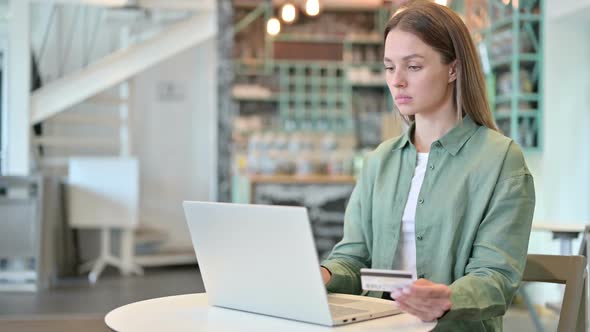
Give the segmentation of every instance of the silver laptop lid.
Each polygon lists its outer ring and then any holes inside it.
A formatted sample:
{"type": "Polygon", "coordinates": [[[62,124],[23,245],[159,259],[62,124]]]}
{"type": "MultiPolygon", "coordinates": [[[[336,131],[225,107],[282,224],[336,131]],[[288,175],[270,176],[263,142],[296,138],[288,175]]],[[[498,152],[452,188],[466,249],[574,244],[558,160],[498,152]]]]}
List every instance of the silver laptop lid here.
{"type": "Polygon", "coordinates": [[[306,209],[302,207],[292,207],[184,201],[183,205],[193,244],[209,301],[211,305],[219,306],[326,325],[333,324],[321,275],[319,264],[306,209]]]}

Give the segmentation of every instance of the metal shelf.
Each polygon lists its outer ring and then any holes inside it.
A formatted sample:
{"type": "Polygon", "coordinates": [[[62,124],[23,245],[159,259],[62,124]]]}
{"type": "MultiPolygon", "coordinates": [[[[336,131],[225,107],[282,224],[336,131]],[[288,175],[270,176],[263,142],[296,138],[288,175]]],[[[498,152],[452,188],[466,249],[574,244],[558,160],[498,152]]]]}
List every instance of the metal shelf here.
{"type": "MultiPolygon", "coordinates": [[[[509,55],[498,56],[496,59],[491,61],[491,66],[494,68],[498,68],[504,66],[510,66],[512,63],[513,57],[510,53],[509,55]]],[[[520,53],[517,60],[519,63],[524,62],[533,62],[540,61],[541,55],[534,53],[520,53]]]]}
{"type": "Polygon", "coordinates": [[[387,88],[387,86],[386,82],[355,82],[351,81],[350,84],[350,86],[354,88],[356,87],[375,88],[387,88]]]}
{"type": "Polygon", "coordinates": [[[355,45],[380,45],[383,43],[383,39],[379,36],[379,38],[367,37],[367,39],[362,39],[357,37],[353,38],[348,38],[343,41],[347,43],[355,45]]]}
{"type": "MultiPolygon", "coordinates": [[[[505,28],[509,28],[513,22],[515,18],[511,15],[499,19],[490,25],[491,26],[483,31],[486,33],[488,33],[505,28]]],[[[517,14],[519,21],[528,22],[538,22],[542,21],[541,15],[533,14],[517,14]]]]}
{"type": "Polygon", "coordinates": [[[298,35],[284,34],[280,34],[273,38],[275,42],[291,42],[326,43],[335,43],[340,44],[344,42],[344,38],[335,36],[325,35],[298,35]]]}
{"type": "MultiPolygon", "coordinates": [[[[533,109],[528,109],[530,110],[519,110],[516,115],[520,118],[536,118],[539,114],[537,110],[533,109]]],[[[512,115],[511,112],[494,112],[493,117],[497,120],[502,120],[511,119],[512,115]]]]}
{"type": "Polygon", "coordinates": [[[537,102],[540,100],[540,96],[537,94],[520,94],[512,95],[514,94],[510,94],[506,95],[502,95],[496,96],[495,101],[495,105],[501,104],[508,103],[512,101],[512,98],[515,98],[519,101],[537,102]]]}
{"type": "Polygon", "coordinates": [[[255,97],[239,96],[232,96],[233,100],[237,101],[246,102],[278,102],[279,99],[278,96],[264,97],[259,97],[253,96],[255,97]]]}
{"type": "Polygon", "coordinates": [[[380,70],[384,70],[385,66],[382,62],[368,62],[366,63],[347,63],[347,66],[351,68],[362,68],[364,67],[372,69],[380,70]]]}
{"type": "Polygon", "coordinates": [[[492,13],[489,27],[481,30],[483,41],[490,50],[498,41],[497,34],[501,34],[504,39],[508,33],[510,46],[509,52],[500,56],[492,56],[490,60],[491,72],[487,74],[488,91],[493,109],[501,108],[505,111],[494,112],[494,119],[502,121],[502,130],[528,151],[542,148],[542,139],[543,99],[541,94],[543,90],[543,46],[544,21],[543,16],[545,5],[545,0],[530,0],[526,2],[521,2],[517,9],[505,4],[503,0],[489,0],[487,4],[488,13],[492,13]],[[507,94],[495,95],[496,87],[496,77],[501,74],[505,75],[507,70],[510,76],[508,80],[502,78],[503,84],[509,83],[513,90],[507,94]],[[531,93],[523,93],[521,72],[523,69],[530,70],[529,83],[536,89],[531,93]],[[532,102],[534,109],[521,109],[523,102],[532,102]],[[528,50],[523,53],[523,48],[528,50]]]}

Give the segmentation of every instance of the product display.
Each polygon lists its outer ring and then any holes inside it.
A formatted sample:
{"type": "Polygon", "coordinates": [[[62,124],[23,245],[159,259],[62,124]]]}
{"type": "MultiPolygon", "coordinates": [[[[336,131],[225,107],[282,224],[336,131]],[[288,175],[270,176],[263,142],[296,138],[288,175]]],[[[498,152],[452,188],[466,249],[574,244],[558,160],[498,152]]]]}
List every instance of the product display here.
{"type": "Polygon", "coordinates": [[[542,79],[543,39],[541,38],[544,24],[542,0],[534,0],[517,2],[500,0],[467,0],[465,5],[466,11],[466,22],[474,33],[474,38],[480,45],[479,49],[487,76],[488,90],[492,108],[499,129],[506,135],[513,138],[525,149],[541,149],[540,134],[542,113],[542,79]]]}
{"type": "MultiPolygon", "coordinates": [[[[333,175],[353,174],[353,159],[359,148],[373,148],[379,144],[386,133],[392,134],[392,121],[383,121],[384,115],[393,112],[393,103],[387,89],[382,61],[382,29],[391,13],[391,7],[385,5],[379,9],[324,11],[316,17],[301,16],[292,24],[283,24],[278,35],[270,38],[265,29],[265,14],[253,20],[235,35],[235,76],[232,93],[237,105],[238,119],[234,121],[234,149],[237,168],[250,174],[303,176],[316,174],[333,175]],[[309,55],[325,60],[310,60],[309,55]],[[386,123],[389,127],[386,131],[382,130],[386,123]]],[[[252,10],[252,6],[236,9],[235,22],[245,19],[252,10]]]]}
{"type": "Polygon", "coordinates": [[[299,132],[290,133],[278,132],[268,132],[263,134],[255,133],[251,135],[248,143],[247,162],[245,166],[248,174],[275,175],[295,175],[299,176],[312,175],[352,175],[353,169],[352,165],[354,154],[353,143],[355,138],[350,135],[337,135],[330,133],[322,134],[299,132]]]}

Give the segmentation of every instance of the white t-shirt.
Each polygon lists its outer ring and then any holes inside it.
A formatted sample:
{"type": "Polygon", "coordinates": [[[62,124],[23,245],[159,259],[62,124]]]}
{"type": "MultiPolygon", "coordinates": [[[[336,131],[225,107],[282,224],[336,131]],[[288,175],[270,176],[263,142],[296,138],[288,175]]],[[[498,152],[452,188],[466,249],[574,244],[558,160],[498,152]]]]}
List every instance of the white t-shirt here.
{"type": "Polygon", "coordinates": [[[399,244],[396,252],[393,269],[400,270],[407,270],[412,272],[416,277],[416,257],[415,222],[416,209],[420,191],[426,170],[429,153],[418,153],[416,168],[412,179],[410,191],[402,217],[402,221],[399,244]]]}

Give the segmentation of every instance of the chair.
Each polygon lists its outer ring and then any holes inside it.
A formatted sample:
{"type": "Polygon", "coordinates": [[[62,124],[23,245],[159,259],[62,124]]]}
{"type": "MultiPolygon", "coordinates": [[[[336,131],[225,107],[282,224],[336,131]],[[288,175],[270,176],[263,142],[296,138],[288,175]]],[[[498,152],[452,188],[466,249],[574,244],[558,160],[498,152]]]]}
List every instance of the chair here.
{"type": "Polygon", "coordinates": [[[134,273],[139,275],[143,273],[141,267],[133,262],[134,250],[134,243],[133,234],[138,225],[139,183],[139,168],[137,159],[133,158],[107,157],[79,157],[69,159],[68,192],[68,214],[70,226],[74,228],[87,229],[99,229],[101,238],[100,253],[98,259],[82,264],[80,272],[90,270],[89,279],[91,283],[95,283],[106,265],[112,265],[119,268],[122,274],[126,275],[134,273]],[[120,256],[115,256],[111,251],[111,230],[121,230],[120,256]]]}
{"type": "Polygon", "coordinates": [[[581,255],[586,257],[587,259],[590,255],[590,247],[587,242],[590,242],[590,225],[586,225],[583,232],[582,233],[582,241],[581,241],[578,255],[581,255]]]}
{"type": "MultiPolygon", "coordinates": [[[[590,257],[590,244],[589,246],[590,238],[590,225],[586,225],[584,230],[582,234],[582,239],[579,250],[579,255],[585,256],[586,258],[590,257]]],[[[589,317],[587,315],[586,320],[587,328],[590,324],[588,320],[589,317]]],[[[586,309],[589,309],[588,304],[588,298],[586,301],[586,309]]],[[[586,279],[586,287],[590,286],[589,285],[587,277],[586,279]]]]}
{"type": "Polygon", "coordinates": [[[0,291],[34,291],[48,287],[48,281],[42,273],[44,264],[43,255],[45,243],[44,238],[42,214],[43,208],[43,180],[41,176],[0,176],[0,291]],[[10,267],[11,263],[15,263],[16,267],[10,267]]]}
{"type": "Polygon", "coordinates": [[[565,284],[565,289],[558,326],[558,332],[569,332],[574,331],[579,332],[586,331],[587,313],[586,309],[587,293],[587,288],[586,257],[578,255],[573,256],[540,255],[528,254],[527,261],[523,276],[523,281],[532,282],[540,282],[565,284]]]}

